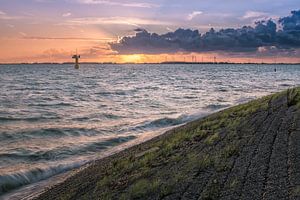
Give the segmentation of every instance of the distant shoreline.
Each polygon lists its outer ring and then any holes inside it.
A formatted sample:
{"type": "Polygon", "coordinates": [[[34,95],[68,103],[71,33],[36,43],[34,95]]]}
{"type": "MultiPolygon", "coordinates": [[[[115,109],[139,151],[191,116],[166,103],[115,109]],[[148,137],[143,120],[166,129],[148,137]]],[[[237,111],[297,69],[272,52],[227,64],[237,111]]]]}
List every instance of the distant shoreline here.
{"type": "MultiPolygon", "coordinates": [[[[122,63],[104,62],[82,62],[79,64],[93,64],[112,65],[125,65],[129,64],[136,65],[146,65],[144,64],[152,65],[156,65],[160,64],[160,65],[179,64],[184,64],[203,65],[225,65],[229,64],[234,65],[300,65],[300,63],[250,63],[245,63],[225,62],[216,62],[218,63],[210,62],[170,62],[150,63],[122,63]]],[[[55,62],[43,62],[41,63],[0,63],[0,65],[42,65],[49,64],[66,65],[75,64],[72,62],[65,62],[61,63],[55,62]]]]}

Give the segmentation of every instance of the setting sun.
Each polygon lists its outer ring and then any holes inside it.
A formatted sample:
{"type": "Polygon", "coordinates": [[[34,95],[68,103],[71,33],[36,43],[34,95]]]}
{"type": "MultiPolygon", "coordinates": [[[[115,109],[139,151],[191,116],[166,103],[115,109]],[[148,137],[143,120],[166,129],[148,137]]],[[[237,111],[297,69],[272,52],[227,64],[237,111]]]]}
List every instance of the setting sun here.
{"type": "Polygon", "coordinates": [[[143,58],[142,59],[142,55],[138,54],[134,54],[130,55],[122,55],[121,58],[124,63],[138,63],[142,62],[143,58]]]}
{"type": "Polygon", "coordinates": [[[0,200],[82,200],[171,200],[176,199],[221,200],[238,199],[291,200],[300,198],[300,0],[197,0],[0,0],[0,200]]]}

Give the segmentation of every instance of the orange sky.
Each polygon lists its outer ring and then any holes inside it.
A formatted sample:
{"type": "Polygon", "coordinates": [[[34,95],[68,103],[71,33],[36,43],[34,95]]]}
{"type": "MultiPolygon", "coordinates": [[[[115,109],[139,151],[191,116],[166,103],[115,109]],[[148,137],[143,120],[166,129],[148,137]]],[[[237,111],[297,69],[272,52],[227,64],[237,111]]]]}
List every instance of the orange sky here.
{"type": "Polygon", "coordinates": [[[67,39],[57,38],[47,38],[32,39],[19,37],[21,38],[10,38],[0,39],[1,45],[0,52],[1,54],[0,63],[19,63],[24,62],[28,63],[37,62],[74,62],[71,58],[78,48],[78,53],[81,54],[81,62],[111,62],[124,63],[128,62],[141,63],[148,63],[169,61],[185,61],[189,62],[197,60],[199,62],[213,62],[215,56],[218,62],[259,62],[257,63],[266,62],[300,62],[300,58],[288,58],[280,57],[276,58],[272,57],[263,57],[231,56],[221,55],[217,53],[204,53],[206,54],[192,53],[162,54],[154,55],[137,54],[129,55],[120,55],[112,51],[107,43],[114,40],[105,39],[107,40],[89,40],[84,38],[80,39],[72,38],[67,39]]]}
{"type": "Polygon", "coordinates": [[[218,62],[255,62],[259,63],[264,62],[285,62],[290,63],[300,62],[300,58],[278,57],[277,58],[271,57],[263,57],[257,56],[253,57],[243,56],[229,56],[216,53],[204,53],[206,54],[195,53],[159,54],[155,55],[135,54],[131,55],[120,55],[112,51],[107,43],[114,39],[95,40],[87,38],[91,35],[87,35],[86,38],[70,38],[66,39],[60,38],[40,38],[32,39],[24,37],[16,38],[5,38],[0,39],[1,45],[0,52],[1,54],[0,63],[19,63],[26,62],[24,63],[41,62],[74,62],[71,58],[78,48],[78,53],[81,54],[81,62],[111,62],[124,63],[128,62],[141,63],[149,63],[169,61],[185,61],[190,62],[197,59],[198,62],[213,62],[215,56],[218,62]]]}
{"type": "MultiPolygon", "coordinates": [[[[184,3],[180,9],[174,7],[159,0],[151,2],[145,1],[127,1],[122,3],[118,1],[91,1],[87,0],[69,1],[30,0],[26,1],[22,0],[1,0],[0,5],[0,63],[47,62],[72,62],[71,56],[78,50],[81,55],[81,62],[111,62],[124,63],[128,62],[147,63],[170,61],[192,61],[191,56],[197,56],[197,61],[213,62],[216,55],[217,61],[232,62],[300,62],[300,58],[278,56],[277,58],[258,55],[248,55],[219,53],[215,52],[202,54],[198,53],[184,53],[152,55],[121,55],[110,49],[109,42],[117,42],[121,37],[135,35],[134,28],[141,27],[159,34],[175,30],[180,27],[198,30],[203,33],[212,27],[220,28],[225,27],[238,27],[242,25],[252,25],[255,19],[267,16],[277,17],[281,15],[287,15],[292,8],[288,7],[283,10],[273,8],[274,13],[257,11],[248,6],[243,9],[236,11],[224,5],[221,13],[212,6],[210,12],[201,11],[203,4],[192,2],[198,5],[189,6],[184,3]]],[[[269,6],[263,7],[259,10],[266,10],[269,6]]],[[[294,3],[291,7],[295,7],[294,3]]]]}
{"type": "Polygon", "coordinates": [[[199,62],[213,62],[215,56],[218,62],[258,62],[256,63],[267,62],[271,63],[276,62],[280,62],[293,63],[300,62],[300,58],[280,57],[275,58],[273,57],[260,56],[234,55],[228,55],[217,53],[207,53],[203,54],[197,53],[185,53],[169,54],[147,55],[143,54],[125,55],[120,55],[116,52],[112,51],[107,43],[117,41],[117,39],[101,33],[82,32],[79,36],[69,37],[63,36],[58,38],[50,37],[44,37],[28,36],[21,33],[16,37],[11,37],[0,38],[1,47],[0,50],[1,55],[0,59],[0,63],[15,63],[52,62],[74,62],[71,58],[78,48],[78,53],[81,54],[81,62],[111,62],[124,63],[128,62],[141,63],[148,63],[170,61],[185,61],[189,62],[192,61],[192,55],[199,62]]]}

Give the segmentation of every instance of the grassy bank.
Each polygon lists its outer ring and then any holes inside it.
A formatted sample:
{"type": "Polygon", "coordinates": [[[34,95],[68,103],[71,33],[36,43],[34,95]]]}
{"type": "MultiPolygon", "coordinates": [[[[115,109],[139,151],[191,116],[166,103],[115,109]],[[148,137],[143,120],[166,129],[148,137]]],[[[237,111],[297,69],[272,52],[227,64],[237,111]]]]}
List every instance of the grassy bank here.
{"type": "Polygon", "coordinates": [[[295,88],[230,108],[172,130],[158,137],[109,157],[96,162],[60,184],[49,189],[36,199],[183,199],[296,199],[300,194],[300,88],[295,88]]]}

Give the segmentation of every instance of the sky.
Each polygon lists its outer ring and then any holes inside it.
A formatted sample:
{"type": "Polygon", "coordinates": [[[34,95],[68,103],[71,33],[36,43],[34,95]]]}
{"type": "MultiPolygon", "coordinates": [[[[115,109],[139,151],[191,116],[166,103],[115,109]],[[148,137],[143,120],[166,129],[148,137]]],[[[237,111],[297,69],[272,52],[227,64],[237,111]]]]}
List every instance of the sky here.
{"type": "Polygon", "coordinates": [[[0,0],[0,63],[41,62],[72,62],[71,55],[78,51],[82,62],[118,62],[122,63],[131,62],[194,61],[213,61],[215,56],[218,61],[241,62],[300,62],[300,13],[290,13],[300,10],[299,0],[200,0],[70,0],[0,0]]]}

